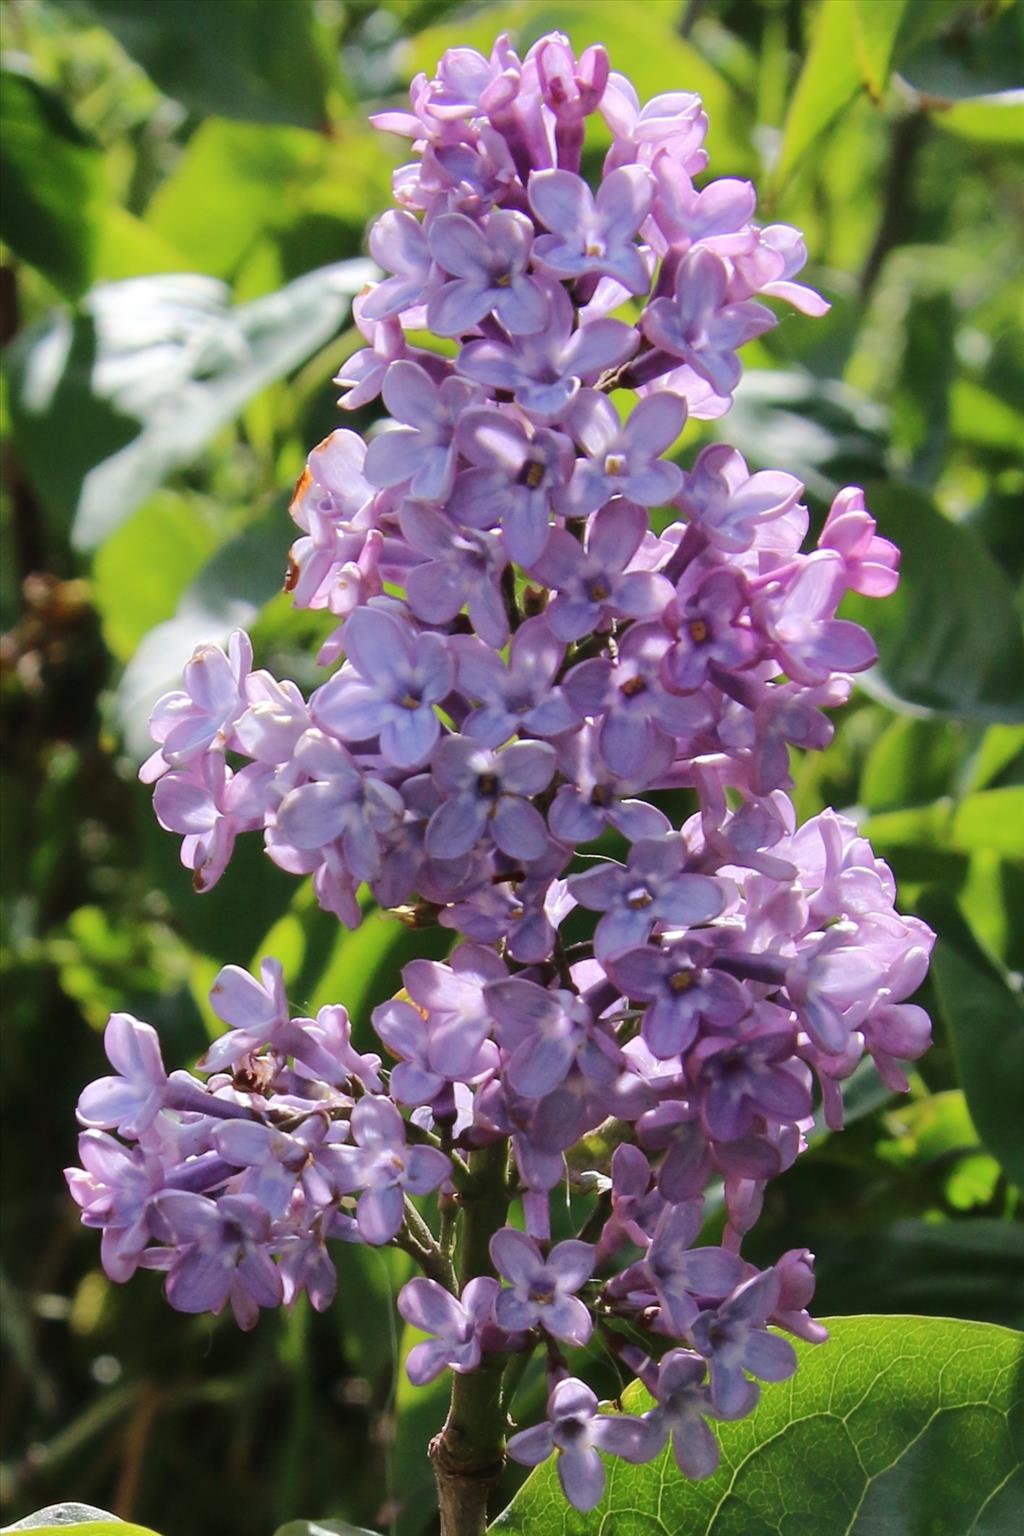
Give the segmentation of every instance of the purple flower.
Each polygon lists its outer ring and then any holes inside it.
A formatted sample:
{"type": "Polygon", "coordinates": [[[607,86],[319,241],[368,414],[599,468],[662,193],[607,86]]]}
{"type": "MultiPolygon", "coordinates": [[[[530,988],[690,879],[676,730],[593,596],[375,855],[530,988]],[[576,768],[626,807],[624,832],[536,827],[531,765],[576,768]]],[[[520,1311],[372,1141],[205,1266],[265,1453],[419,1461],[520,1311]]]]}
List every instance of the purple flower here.
{"type": "Polygon", "coordinates": [[[719,256],[743,255],[756,245],[757,233],[750,223],[756,207],[756,193],[751,183],[728,178],[715,179],[697,193],[686,167],[668,155],[660,155],[653,161],[652,170],[657,188],[654,205],[654,220],[666,246],[680,255],[692,246],[702,244],[719,256]]]}
{"type": "Polygon", "coordinates": [[[298,1186],[311,1207],[322,1208],[330,1204],[333,1198],[335,1169],[332,1159],[336,1152],[336,1144],[347,1136],[347,1126],[332,1127],[325,1115],[313,1115],[292,1133],[253,1121],[233,1120],[217,1127],[212,1133],[214,1147],[225,1162],[246,1171],[238,1183],[237,1193],[250,1196],[274,1218],[284,1217],[298,1186]]]}
{"type": "Polygon", "coordinates": [[[351,1130],[355,1145],[337,1148],[338,1188],[342,1193],[360,1191],[356,1212],[360,1232],[365,1242],[377,1246],[390,1242],[402,1225],[405,1190],[418,1196],[436,1189],[451,1173],[451,1161],[440,1151],[429,1146],[407,1147],[403,1120],[393,1103],[382,1097],[361,1098],[351,1113],[351,1130]]]}
{"type": "Polygon", "coordinates": [[[220,1312],[229,1300],[239,1326],[246,1330],[255,1326],[260,1308],[279,1306],[282,1300],[282,1279],[269,1253],[270,1219],[266,1211],[248,1195],[223,1196],[217,1201],[186,1191],[165,1191],[150,1200],[150,1218],[159,1237],[165,1235],[178,1251],[171,1254],[164,1291],[171,1306],[184,1313],[220,1312]]]}
{"type": "Polygon", "coordinates": [[[753,609],[755,619],[769,639],[781,669],[794,681],[811,685],[823,683],[835,672],[856,672],[871,666],[877,659],[877,650],[868,632],[855,623],[833,617],[846,588],[844,560],[839,553],[825,549],[804,558],[791,579],[758,598],[753,609]]]}
{"type": "Polygon", "coordinates": [[[728,900],[726,886],[713,877],[685,872],[687,848],[677,833],[657,838],[644,838],[632,845],[626,866],[605,860],[569,880],[569,888],[580,905],[603,913],[594,934],[595,953],[599,959],[607,959],[646,942],[657,922],[684,927],[709,921],[722,912],[728,900]]]}
{"type": "Polygon", "coordinates": [[[603,179],[595,198],[582,178],[563,169],[538,171],[529,180],[528,193],[531,209],[551,233],[539,236],[534,243],[534,262],[560,278],[576,278],[592,272],[617,279],[631,294],[646,294],[651,283],[648,268],[634,242],[636,235],[651,209],[655,185],[648,170],[636,165],[619,168],[603,179]]]}
{"type": "Polygon", "coordinates": [[[586,1040],[592,1021],[587,1005],[573,993],[563,990],[550,991],[520,976],[491,982],[486,994],[496,1022],[499,1041],[508,1056],[503,1075],[513,1091],[527,1098],[539,1098],[550,1093],[562,1083],[586,1040]]]}
{"type": "Polygon", "coordinates": [[[160,779],[154,792],[154,811],[161,826],[182,836],[181,863],[193,871],[193,887],[199,892],[213,888],[228,865],[238,832],[258,826],[263,818],[262,794],[269,782],[270,771],[255,763],[232,775],[220,753],[212,753],[192,763],[188,769],[171,771],[160,779]]]}
{"type": "Polygon", "coordinates": [[[750,630],[742,628],[737,622],[750,600],[743,576],[725,567],[711,571],[694,591],[684,592],[685,575],[675,598],[663,615],[663,620],[675,637],[675,642],[662,659],[662,675],[666,686],[681,693],[691,693],[704,685],[712,666],[728,669],[752,665],[758,658],[758,648],[750,630]]]}
{"type": "Polygon", "coordinates": [[[695,755],[694,744],[698,732],[712,721],[709,703],[699,693],[681,697],[668,692],[662,680],[662,663],[673,641],[660,622],[651,621],[632,625],[623,637],[615,663],[599,657],[584,661],[569,672],[563,685],[567,698],[580,713],[600,720],[599,747],[607,765],[621,776],[638,777],[665,734],[689,745],[689,755],[695,755]]]}
{"type": "Polygon", "coordinates": [[[819,548],[836,550],[844,560],[844,581],[847,588],[872,597],[889,596],[898,586],[899,550],[891,542],[876,535],[876,523],[866,509],[862,489],[847,486],[834,499],[818,542],[819,548]]]}
{"type": "Polygon", "coordinates": [[[554,681],[565,652],[564,644],[555,637],[544,615],[524,622],[511,638],[507,665],[496,651],[475,637],[454,636],[449,648],[457,663],[459,690],[477,705],[462,725],[465,734],[487,746],[499,747],[521,729],[535,736],[550,737],[576,730],[580,719],[554,681]]]}
{"type": "Polygon", "coordinates": [[[445,798],[431,818],[426,831],[426,850],[431,857],[450,860],[465,856],[488,830],[498,848],[512,857],[529,860],[542,855],[548,843],[542,814],[528,799],[546,788],[555,772],[556,754],[552,747],[542,742],[517,742],[496,753],[465,737],[451,736],[440,743],[433,760],[434,781],[445,798]]]}
{"type": "Polygon", "coordinates": [[[641,1267],[653,1285],[671,1331],[678,1335],[690,1328],[698,1314],[697,1298],[720,1298],[726,1296],[739,1281],[743,1265],[736,1255],[718,1247],[692,1247],[700,1225],[698,1202],[685,1204],[666,1207],[659,1219],[649,1248],[641,1267]]]}
{"type": "Polygon", "coordinates": [[[273,959],[263,959],[260,964],[260,980],[240,967],[231,965],[221,969],[210,991],[211,1004],[218,1017],[230,1027],[230,1033],[222,1036],[211,1044],[199,1062],[200,1071],[215,1072],[240,1061],[244,1056],[269,1044],[276,1044],[289,1025],[289,1013],[281,964],[273,959]]]}
{"type": "Polygon", "coordinates": [[[371,1016],[374,1028],[387,1047],[399,1060],[390,1077],[390,1092],[398,1102],[414,1105],[430,1104],[451,1084],[457,1081],[472,1081],[498,1065],[497,1050],[488,1038],[487,1019],[468,1020],[466,1026],[457,1014],[429,1013],[425,1017],[420,1007],[396,998],[376,1007],[371,1016]]]}
{"type": "Polygon", "coordinates": [[[495,1302],[495,1322],[510,1333],[541,1326],[554,1337],[580,1347],[587,1342],[593,1329],[589,1310],[575,1294],[592,1273],[595,1251],[592,1245],[573,1239],[556,1244],[545,1260],[534,1240],[507,1225],[494,1234],[490,1242],[490,1254],[495,1267],[511,1288],[501,1290],[495,1302]]]}
{"type": "Polygon", "coordinates": [[[706,1383],[707,1366],[703,1359],[687,1350],[677,1349],[665,1354],[659,1363],[657,1379],[653,1387],[658,1406],[644,1416],[652,1441],[658,1450],[671,1435],[673,1453],[680,1471],[689,1478],[701,1479],[715,1472],[719,1459],[719,1444],[705,1421],[708,1416],[717,1416],[706,1383]]]}
{"type": "Polygon", "coordinates": [[[708,1135],[716,1140],[732,1141],[746,1134],[759,1113],[773,1120],[798,1121],[811,1114],[812,1104],[808,1078],[787,1067],[793,1056],[793,1036],[790,1028],[764,1027],[738,1038],[707,1036],[695,1046],[690,1059],[690,1071],[695,1084],[700,1086],[702,1115],[708,1135]]]}
{"type": "Polygon", "coordinates": [[[730,304],[728,297],[729,272],[725,263],[705,247],[698,247],[687,254],[678,265],[674,298],[658,297],[647,306],[642,321],[643,332],[653,346],[685,361],[722,396],[729,396],[739,381],[741,371],[736,350],[777,323],[770,310],[751,300],[730,304]]]}
{"type": "Polygon", "coordinates": [[[647,508],[667,504],[682,486],[683,474],[677,466],[659,459],[676,441],[686,420],[686,404],[678,397],[663,391],[638,401],[625,423],[620,422],[619,415],[608,396],[588,388],[579,392],[570,409],[567,423],[588,457],[578,460],[571,481],[561,502],[561,509],[570,516],[582,516],[594,511],[616,494],[647,508]]]}
{"type": "Polygon", "coordinates": [[[744,1374],[744,1369],[763,1381],[775,1382],[787,1379],[796,1371],[797,1359],[793,1346],[785,1339],[767,1332],[766,1322],[778,1302],[780,1286],[774,1270],[769,1269],[746,1281],[716,1310],[703,1312],[694,1321],[690,1330],[695,1349],[710,1362],[711,1399],[719,1413],[732,1417],[748,1411],[756,1391],[744,1374]]]}
{"type": "Polygon", "coordinates": [[[643,1035],[651,1051],[658,1059],[669,1059],[685,1051],[692,1043],[702,1021],[721,1031],[734,1027],[749,1009],[749,1001],[742,987],[733,977],[707,967],[707,960],[712,957],[704,946],[683,940],[661,948],[646,946],[625,951],[607,964],[608,975],[627,997],[649,1003],[644,1013],[643,1035]]]}
{"type": "Polygon", "coordinates": [[[595,319],[573,330],[574,312],[571,300],[562,285],[548,284],[545,289],[549,309],[544,327],[537,335],[518,337],[509,343],[488,339],[472,341],[463,347],[456,365],[460,373],[489,387],[513,392],[517,403],[533,420],[546,425],[559,420],[583,383],[596,379],[601,372],[625,361],[637,347],[637,331],[613,319],[595,319]]]}
{"type": "Polygon", "coordinates": [[[223,747],[232,725],[245,708],[244,683],[252,665],[252,648],[248,635],[237,629],[229,639],[227,656],[217,645],[205,644],[197,647],[184,670],[184,690],[167,693],[156,704],[150,718],[150,734],[161,746],[146,762],[140,771],[142,782],[151,782],[170,766],[183,767],[212,749],[223,747]]]}
{"type": "Polygon", "coordinates": [[[725,444],[711,444],[700,452],[691,471],[684,475],[683,486],[676,498],[676,504],[714,547],[726,553],[737,553],[749,548],[769,524],[786,516],[798,503],[805,487],[798,479],[780,471],[762,471],[750,475],[742,455],[725,444]]]}
{"type": "Polygon", "coordinates": [[[585,843],[597,839],[609,824],[630,841],[659,836],[672,829],[667,816],[655,806],[634,796],[644,789],[657,786],[659,779],[670,769],[674,756],[674,744],[665,736],[656,737],[643,771],[634,777],[622,777],[606,766],[598,749],[598,729],[588,724],[559,743],[559,767],[563,776],[570,781],[559,787],[549,813],[549,825],[553,835],[569,844],[585,843]]]}
{"type": "Polygon", "coordinates": [[[156,1031],[150,1025],[124,1013],[111,1014],[104,1035],[104,1047],[108,1059],[119,1075],[103,1077],[89,1085],[80,1096],[77,1109],[78,1118],[83,1125],[105,1130],[115,1128],[124,1136],[136,1139],[146,1130],[163,1106],[168,1082],[156,1031]]]}
{"type": "Polygon", "coordinates": [[[483,641],[500,649],[508,638],[508,618],[498,583],[507,561],[497,536],[459,528],[443,513],[425,503],[407,500],[400,511],[400,524],[404,538],[423,561],[409,568],[405,582],[409,606],[417,617],[431,624],[447,624],[466,606],[472,626],[483,641]]]}
{"type": "Polygon", "coordinates": [[[354,612],[345,627],[343,636],[349,665],[316,692],[310,704],[317,722],[347,742],[365,742],[379,737],[381,753],[392,766],[405,769],[416,768],[427,760],[440,735],[440,724],[435,709],[452,690],[456,670],[444,638],[433,634],[414,634],[411,628],[383,610],[366,607],[354,612]]]}
{"type": "Polygon", "coordinates": [[[542,287],[527,273],[534,229],[526,216],[513,210],[494,210],[480,225],[461,213],[443,214],[430,225],[429,248],[438,265],[454,277],[431,298],[427,311],[427,326],[441,336],[458,336],[473,330],[485,316],[493,312],[511,335],[538,333],[545,324],[547,307],[542,287]]]}
{"type": "Polygon", "coordinates": [[[597,1397],[583,1382],[571,1377],[560,1380],[552,1391],[548,1406],[548,1421],[513,1435],[508,1444],[508,1455],[526,1466],[537,1466],[557,1450],[559,1480],[567,1500],[580,1512],[588,1512],[599,1503],[605,1488],[605,1471],[598,1450],[613,1454],[635,1463],[650,1460],[657,1448],[644,1419],[598,1413],[597,1397]]]}
{"type": "Polygon", "coordinates": [[[610,616],[644,617],[658,612],[672,599],[671,583],[664,577],[644,569],[625,570],[637,557],[649,528],[643,508],[629,502],[618,500],[601,508],[589,523],[585,548],[565,529],[552,532],[543,555],[531,567],[530,574],[557,593],[545,612],[548,624],[561,641],[575,640],[604,624],[610,616]]]}
{"type": "Polygon", "coordinates": [[[398,1295],[398,1310],[407,1323],[435,1337],[413,1345],[405,1362],[409,1381],[420,1387],[433,1380],[447,1367],[461,1375],[474,1370],[480,1365],[482,1346],[481,1335],[490,1323],[499,1285],[492,1277],[480,1276],[469,1280],[459,1299],[431,1279],[415,1278],[406,1283],[398,1295]]]}
{"type": "Polygon", "coordinates": [[[474,467],[459,474],[447,506],[448,513],[465,526],[487,528],[500,524],[509,556],[521,566],[530,566],[542,553],[549,539],[551,503],[567,482],[575,462],[570,438],[542,427],[530,434],[518,420],[493,408],[465,412],[457,432],[458,447],[474,467]]]}
{"type": "Polygon", "coordinates": [[[434,271],[427,239],[421,224],[410,212],[388,209],[372,226],[369,237],[369,247],[372,257],[381,267],[395,275],[375,285],[362,301],[361,313],[368,321],[381,321],[421,304],[437,286],[438,276],[434,271]]]}
{"type": "Polygon", "coordinates": [[[158,1157],[139,1147],[128,1149],[99,1129],[88,1129],[78,1137],[78,1151],[83,1167],[64,1169],[71,1196],[82,1212],[82,1225],[102,1229],[101,1258],[105,1273],[117,1283],[125,1283],[134,1273],[151,1234],[146,1209],[150,1197],[165,1185],[164,1169],[158,1157]]]}
{"type": "Polygon", "coordinates": [[[455,427],[463,412],[480,399],[480,390],[453,376],[439,384],[416,362],[400,359],[390,365],[383,380],[383,400],[390,414],[405,425],[380,434],[371,441],[366,453],[365,474],[370,483],[379,487],[408,486],[408,495],[430,501],[443,501],[451,491],[456,464],[455,427]]]}
{"type": "Polygon", "coordinates": [[[300,740],[288,774],[303,777],[308,781],[286,791],[275,815],[276,830],[287,843],[299,849],[321,849],[339,839],[345,863],[357,881],[372,880],[381,869],[380,837],[401,821],[405,806],[401,794],[392,786],[361,771],[347,749],[319,730],[310,730],[300,740]]]}

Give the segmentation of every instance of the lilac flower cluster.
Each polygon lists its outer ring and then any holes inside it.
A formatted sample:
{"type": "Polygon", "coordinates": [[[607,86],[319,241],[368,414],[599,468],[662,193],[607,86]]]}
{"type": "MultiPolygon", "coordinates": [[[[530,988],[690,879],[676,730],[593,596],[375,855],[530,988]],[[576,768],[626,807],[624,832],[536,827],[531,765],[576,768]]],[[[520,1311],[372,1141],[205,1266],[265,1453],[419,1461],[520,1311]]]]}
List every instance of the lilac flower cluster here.
{"type": "Polygon", "coordinates": [[[366,346],[343,369],[346,407],[382,400],[390,416],[369,440],[340,429],[312,451],[290,509],[300,530],[286,582],[298,607],[328,610],[339,621],[319,659],[338,668],[310,695],[254,666],[248,637],[200,647],[151,720],[157,749],[141,772],[200,892],[222,877],[238,834],[258,830],[275,865],[312,881],[318,902],[350,927],[360,922],[359,887],[413,924],[440,923],[460,939],[447,962],[414,960],[372,1021],[392,1066],[354,1048],[344,1007],[293,1018],[273,959],[254,977],[229,965],[214,984],[212,1005],[228,1028],[191,1074],[165,1071],[153,1029],[120,1013],[106,1031],[112,1075],[82,1094],[81,1164],[67,1175],[86,1224],[101,1228],[106,1271],[123,1281],[139,1266],[165,1270],[168,1300],[184,1312],[232,1310],[243,1327],[304,1291],[319,1309],[335,1294],[329,1239],[404,1246],[427,1271],[401,1292],[401,1315],[428,1335],[407,1360],[414,1382],[546,1345],[551,1386],[548,1422],[512,1436],[508,1452],[530,1466],[557,1450],[563,1490],[579,1510],[594,1507],[605,1484],[599,1449],[641,1461],[669,1442],[686,1476],[709,1474],[718,1452],[707,1421],[750,1413],[763,1382],[791,1375],[795,1353],[769,1324],[814,1341],[812,1256],[795,1250],[760,1272],[739,1256],[767,1185],[802,1152],[819,1093],[828,1125],[842,1126],[841,1086],[867,1051],[891,1088],[929,1044],[929,1019],[909,999],[927,971],[931,931],[895,911],[893,877],[848,819],[828,810],[798,828],[788,792],[790,748],[824,748],[834,707],[876,655],[867,632],[835,615],[846,591],[882,597],[896,587],[898,558],[853,487],[839,492],[812,551],[801,482],[781,470],[751,473],[737,451],[715,443],[684,469],[670,456],[688,418],[724,414],[739,377],[738,348],[776,323],[765,296],[818,316],[828,305],[794,280],[806,257],[796,230],[756,224],[750,184],[719,179],[698,190],[706,122],[698,97],[674,92],[643,105],[598,47],[576,59],[565,37],[549,35],[520,60],[505,37],[488,58],[457,48],[411,87],[412,110],[376,119],[415,144],[369,247],[386,274],[355,305],[366,346]],[[452,1223],[434,1232],[414,1198],[433,1192],[450,1212],[474,1199],[476,1163],[497,1151],[508,1159],[486,1272],[455,1274],[452,1223]],[[657,1400],[642,1420],[607,1418],[564,1360],[596,1327],[657,1400]],[[552,1245],[551,1199],[567,1182],[595,1197],[583,1233],[552,1245]],[[612,137],[599,187],[579,175],[587,119],[598,113],[612,137]],[[708,1191],[721,1188],[727,1220],[720,1244],[699,1243],[708,1191]],[[687,791],[694,811],[677,830],[653,795],[687,791]],[[580,1144],[616,1146],[609,1163],[581,1174],[580,1144]]]}

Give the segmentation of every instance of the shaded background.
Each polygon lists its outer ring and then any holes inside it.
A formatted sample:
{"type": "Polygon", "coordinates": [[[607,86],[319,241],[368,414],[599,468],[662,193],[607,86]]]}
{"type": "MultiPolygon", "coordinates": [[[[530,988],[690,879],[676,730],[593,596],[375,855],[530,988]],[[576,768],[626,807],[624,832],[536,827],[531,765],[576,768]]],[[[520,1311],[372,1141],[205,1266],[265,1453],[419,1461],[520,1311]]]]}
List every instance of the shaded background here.
{"type": "MultiPolygon", "coordinates": [[[[150,699],[174,682],[194,643],[248,624],[260,663],[309,687],[322,617],[294,613],[279,589],[288,539],[287,494],[309,447],[339,423],[330,377],[360,341],[347,319],[368,221],[384,208],[403,144],[370,131],[365,116],[456,43],[484,47],[506,26],[521,44],[560,26],[580,49],[599,39],[641,91],[700,90],[710,115],[711,174],[754,177],[764,217],[805,229],[814,281],[835,305],[825,322],[792,315],[744,352],[749,375],[722,424],[690,424],[687,452],[722,434],[754,464],[801,474],[817,517],[841,483],[881,481],[870,504],[905,554],[901,593],[861,614],[881,640],[882,663],[843,714],[831,749],[795,764],[801,818],[830,803],[856,814],[899,877],[903,907],[925,913],[942,935],[926,1003],[938,1040],[898,1104],[869,1072],[857,1074],[844,1136],[819,1135],[801,1164],[771,1188],[749,1255],[761,1263],[805,1243],[819,1254],[818,1312],[916,1311],[1020,1324],[1024,1318],[1024,1244],[1015,1185],[1024,1184],[1024,1027],[1020,999],[1024,917],[1024,684],[1019,585],[1024,567],[1024,432],[1020,265],[1024,239],[1023,7],[994,0],[728,0],[494,5],[464,9],[442,0],[5,0],[0,300],[5,349],[2,700],[5,805],[2,1132],[3,1517],[9,1520],[59,1497],[84,1498],[178,1536],[269,1536],[288,1516],[338,1516],[415,1536],[433,1528],[425,1443],[444,1415],[444,1383],[412,1392],[398,1370],[403,1343],[391,1298],[405,1276],[403,1255],[341,1248],[339,1302],[329,1315],[264,1316],[255,1334],[167,1309],[155,1274],[115,1287],[100,1273],[96,1235],[80,1231],[59,1170],[75,1158],[73,1105],[82,1084],[103,1071],[100,1033],[111,1008],[127,1008],[160,1027],[169,1066],[193,1060],[212,1025],[205,993],[219,965],[277,953],[303,1006],[345,1000],[361,1031],[414,949],[432,942],[376,915],[349,936],[253,846],[243,845],[218,889],[199,900],[135,780],[150,699]]],[[[595,1354],[591,1380],[607,1396],[619,1385],[611,1362],[595,1354]]]]}

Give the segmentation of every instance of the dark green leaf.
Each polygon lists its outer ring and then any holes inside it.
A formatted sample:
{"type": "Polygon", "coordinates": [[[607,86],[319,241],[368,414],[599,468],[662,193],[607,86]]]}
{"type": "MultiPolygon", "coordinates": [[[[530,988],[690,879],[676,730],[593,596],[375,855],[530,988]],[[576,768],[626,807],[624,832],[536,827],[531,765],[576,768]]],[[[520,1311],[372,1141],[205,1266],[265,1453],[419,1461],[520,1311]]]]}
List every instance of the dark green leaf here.
{"type": "Polygon", "coordinates": [[[105,538],[175,469],[191,462],[220,427],[232,420],[258,391],[300,365],[338,331],[352,301],[372,269],[360,259],[316,270],[275,293],[232,310],[227,289],[214,279],[193,275],[146,277],[95,288],[77,319],[59,312],[23,334],[8,350],[15,441],[36,487],[48,505],[71,525],[74,545],[91,550],[105,538]]]}
{"type": "Polygon", "coordinates": [[[878,643],[880,663],[862,679],[867,689],[896,707],[909,706],[956,718],[1015,722],[1024,717],[1024,639],[1009,582],[973,529],[943,517],[925,494],[910,485],[888,482],[868,486],[868,500],[882,535],[895,541],[902,551],[901,582],[896,594],[882,602],[856,597],[847,598],[843,613],[868,627],[878,643]]]}
{"type": "MultiPolygon", "coordinates": [[[[723,1450],[719,1471],[701,1483],[690,1482],[677,1471],[669,1449],[650,1466],[633,1467],[619,1460],[611,1465],[603,1504],[587,1515],[575,1514],[562,1497],[552,1461],[535,1471],[491,1530],[524,1536],[591,1536],[600,1531],[632,1536],[777,1536],[781,1532],[805,1532],[820,1536],[1009,1536],[1016,1530],[1024,1484],[1022,1461],[1024,1338],[1006,1329],[945,1319],[866,1316],[831,1320],[829,1343],[818,1346],[796,1343],[801,1365],[790,1385],[764,1388],[759,1409],[748,1420],[714,1426],[723,1450]]],[[[637,1385],[625,1393],[625,1405],[637,1412],[650,1406],[651,1400],[637,1385]]]]}
{"type": "Polygon", "coordinates": [[[75,299],[89,286],[93,273],[103,189],[102,157],[76,127],[62,100],[25,75],[5,69],[0,76],[0,169],[3,179],[3,196],[0,202],[0,238],[21,258],[37,268],[68,296],[75,299]]]}
{"type": "Polygon", "coordinates": [[[1024,1006],[977,944],[969,928],[948,896],[928,892],[920,909],[939,935],[932,961],[932,973],[942,1015],[948,1029],[966,1099],[981,1139],[1019,1188],[1024,1186],[1024,1006]]]}
{"type": "Polygon", "coordinates": [[[817,1283],[815,1301],[822,1311],[858,1314],[867,1299],[880,1312],[952,1316],[1018,1328],[1024,1327],[1024,1229],[1019,1224],[988,1218],[935,1221],[910,1219],[879,1225],[876,1220],[856,1234],[823,1234],[815,1239],[817,1283]]]}
{"type": "Polygon", "coordinates": [[[326,119],[324,67],[312,36],[311,7],[306,0],[289,0],[289,4],[267,4],[265,0],[220,0],[201,7],[191,0],[87,0],[90,9],[146,71],[158,87],[199,114],[227,116],[250,120],[322,126],[326,119]]]}

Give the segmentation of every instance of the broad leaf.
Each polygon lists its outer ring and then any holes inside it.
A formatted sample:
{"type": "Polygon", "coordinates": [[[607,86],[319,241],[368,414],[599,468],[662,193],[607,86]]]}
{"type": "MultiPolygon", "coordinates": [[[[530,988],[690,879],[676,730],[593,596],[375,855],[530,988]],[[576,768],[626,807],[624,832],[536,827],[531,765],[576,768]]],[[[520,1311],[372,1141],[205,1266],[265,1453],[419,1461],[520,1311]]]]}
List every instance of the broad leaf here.
{"type": "Polygon", "coordinates": [[[1014,722],[1024,717],[1024,640],[1010,582],[971,527],[944,518],[925,494],[910,485],[888,482],[868,486],[868,504],[878,521],[880,534],[895,541],[902,551],[900,587],[884,603],[856,596],[846,599],[844,614],[866,625],[877,640],[880,656],[878,666],[862,676],[864,687],[896,708],[910,705],[921,711],[967,719],[1014,722]]]}
{"type": "MultiPolygon", "coordinates": [[[[676,1469],[669,1449],[649,1467],[610,1462],[605,1498],[595,1511],[580,1516],[564,1502],[552,1461],[535,1471],[491,1530],[513,1536],[584,1536],[613,1531],[619,1536],[769,1536],[798,1531],[827,1536],[1010,1536],[1016,1529],[1024,1483],[1020,1438],[1024,1432],[1024,1336],[991,1325],[940,1319],[865,1316],[829,1320],[831,1339],[825,1346],[796,1345],[801,1364],[791,1384],[765,1388],[759,1408],[749,1419],[714,1426],[722,1451],[719,1471],[703,1482],[690,1482],[676,1469]]],[[[636,1385],[625,1393],[624,1406],[638,1412],[652,1406],[648,1395],[636,1385]]]]}
{"type": "Polygon", "coordinates": [[[922,912],[940,934],[931,967],[942,1016],[949,1032],[967,1102],[981,1139],[1020,1189],[1024,1186],[1024,1009],[1019,994],[1012,993],[1003,978],[982,951],[952,901],[931,892],[921,903],[922,912]]]}
{"type": "Polygon", "coordinates": [[[986,143],[1019,146],[1024,143],[1024,90],[1017,89],[949,102],[933,104],[933,121],[946,131],[966,139],[986,143]]]}
{"type": "Polygon", "coordinates": [[[324,66],[312,36],[312,8],[307,0],[289,0],[288,4],[267,4],[265,0],[222,0],[197,8],[194,0],[87,0],[90,9],[116,37],[128,53],[140,63],[158,87],[199,114],[229,116],[258,121],[287,122],[321,127],[326,121],[324,66]]]}
{"type": "Polygon", "coordinates": [[[61,99],[27,76],[5,69],[0,76],[0,164],[4,188],[0,208],[0,238],[21,258],[37,268],[68,296],[75,299],[89,286],[93,273],[103,192],[102,157],[75,125],[61,99]]]}
{"type": "Polygon", "coordinates": [[[145,277],[95,288],[76,318],[59,311],[25,333],[9,348],[7,360],[16,443],[33,481],[48,506],[71,524],[74,545],[93,549],[176,468],[188,464],[219,429],[234,418],[257,391],[296,368],[337,333],[351,303],[372,270],[368,262],[357,260],[322,268],[251,304],[230,309],[228,290],[216,280],[196,275],[145,277]]]}

